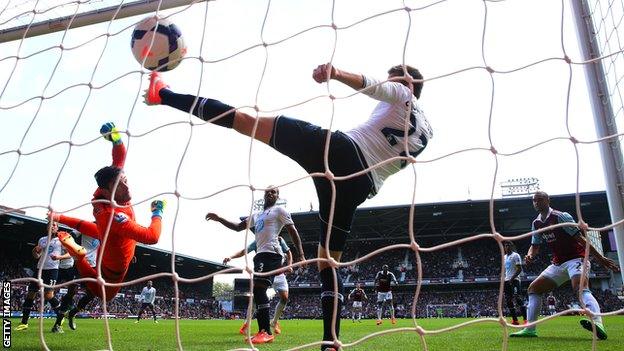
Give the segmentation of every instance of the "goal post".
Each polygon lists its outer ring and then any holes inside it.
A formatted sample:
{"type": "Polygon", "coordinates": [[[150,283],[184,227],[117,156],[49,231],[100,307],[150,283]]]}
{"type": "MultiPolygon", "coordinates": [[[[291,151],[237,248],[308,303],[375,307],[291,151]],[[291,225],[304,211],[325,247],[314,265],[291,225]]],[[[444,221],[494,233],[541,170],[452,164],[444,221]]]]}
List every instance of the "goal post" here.
{"type": "Polygon", "coordinates": [[[464,304],[428,304],[426,307],[426,312],[427,318],[468,318],[467,309],[467,304],[463,303],[464,304]]]}
{"type": "MultiPolygon", "coordinates": [[[[88,11],[50,19],[36,23],[32,23],[0,30],[0,43],[8,42],[25,38],[33,37],[65,30],[69,28],[76,28],[123,18],[160,11],[183,6],[187,6],[192,4],[210,0],[138,0],[125,4],[115,5],[88,11]]],[[[30,13],[35,14],[45,13],[45,11],[39,12],[34,9],[27,11],[25,7],[24,10],[16,14],[13,19],[30,13]]],[[[67,5],[58,5],[58,7],[67,5]]]]}
{"type": "MultiPolygon", "coordinates": [[[[584,64],[586,80],[589,87],[591,105],[598,138],[603,138],[618,135],[618,129],[611,100],[615,92],[611,92],[607,84],[608,76],[604,68],[603,59],[584,64]]],[[[606,141],[599,143],[607,196],[612,223],[624,219],[624,164],[619,137],[612,137],[606,141]]],[[[588,0],[571,0],[572,8],[576,22],[576,26],[579,44],[585,61],[590,61],[611,53],[601,53],[595,24],[588,0]]],[[[613,228],[615,235],[620,267],[624,267],[624,228],[620,225],[613,228]]],[[[621,273],[621,280],[624,281],[624,269],[621,273]]],[[[619,94],[619,89],[616,84],[615,89],[619,94]]]]}

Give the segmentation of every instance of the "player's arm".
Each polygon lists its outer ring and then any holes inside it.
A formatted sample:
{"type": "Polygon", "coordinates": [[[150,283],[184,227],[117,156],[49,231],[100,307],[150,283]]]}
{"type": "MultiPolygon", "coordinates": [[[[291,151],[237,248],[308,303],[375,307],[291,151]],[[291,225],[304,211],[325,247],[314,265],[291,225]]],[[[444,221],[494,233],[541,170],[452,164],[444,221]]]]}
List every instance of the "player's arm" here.
{"type": "Polygon", "coordinates": [[[393,81],[381,82],[367,77],[361,74],[357,74],[335,68],[329,63],[318,66],[313,72],[313,78],[316,82],[321,83],[325,82],[329,79],[336,80],[350,87],[355,90],[362,90],[363,93],[377,100],[390,103],[410,101],[412,97],[412,93],[406,85],[402,83],[393,81]]]}
{"type": "Polygon", "coordinates": [[[67,251],[65,254],[59,256],[57,255],[50,255],[50,258],[53,260],[63,260],[68,259],[72,257],[67,251]]]}
{"type": "Polygon", "coordinates": [[[32,251],[31,251],[33,258],[38,259],[39,259],[43,250],[39,245],[35,245],[37,246],[33,247],[32,251]]]}
{"type": "MultiPolygon", "coordinates": [[[[594,257],[598,263],[602,265],[602,266],[615,272],[619,272],[620,268],[616,262],[606,257],[596,250],[594,246],[589,241],[589,247],[590,255],[594,257]]],[[[574,237],[578,243],[585,247],[588,242],[584,235],[586,233],[581,234],[580,231],[578,234],[574,235],[574,237]]]]}
{"type": "Polygon", "coordinates": [[[391,273],[392,280],[396,286],[397,284],[398,286],[398,282],[395,275],[393,274],[395,273],[391,273]]]}
{"type": "Polygon", "coordinates": [[[212,220],[216,221],[220,223],[227,228],[231,230],[239,232],[246,229],[247,225],[247,219],[245,219],[239,223],[237,224],[233,222],[227,220],[221,217],[215,213],[210,212],[206,214],[205,218],[207,221],[212,220]]]}
{"type": "MultiPolygon", "coordinates": [[[[125,216],[114,216],[110,225],[110,233],[137,241],[141,243],[152,245],[157,243],[161,234],[162,211],[164,207],[163,201],[156,201],[152,202],[152,215],[151,222],[149,227],[144,227],[125,216]]],[[[113,211],[109,210],[102,210],[96,216],[96,222],[100,233],[105,233],[108,228],[108,224],[113,211]]]]}
{"type": "Polygon", "coordinates": [[[118,130],[113,122],[109,122],[102,125],[100,129],[100,133],[103,137],[105,139],[112,142],[113,146],[112,151],[112,157],[113,159],[112,166],[119,168],[123,168],[125,163],[126,155],[126,149],[120,134],[118,130]]]}
{"type": "Polygon", "coordinates": [[[286,228],[293,242],[293,243],[297,250],[297,256],[295,261],[297,262],[301,261],[305,261],[305,257],[300,237],[298,232],[294,224],[288,224],[290,225],[286,225],[286,228]]]}
{"type": "Polygon", "coordinates": [[[514,266],[515,270],[513,275],[510,278],[510,280],[513,280],[517,278],[520,274],[522,270],[519,255],[514,255],[514,266]]]}
{"type": "MultiPolygon", "coordinates": [[[[540,251],[540,246],[542,242],[541,234],[537,233],[533,233],[531,239],[531,244],[526,255],[525,256],[525,261],[527,264],[531,264],[535,259],[539,253],[540,251]]],[[[533,222],[530,230],[535,231],[535,227],[533,222]]]]}

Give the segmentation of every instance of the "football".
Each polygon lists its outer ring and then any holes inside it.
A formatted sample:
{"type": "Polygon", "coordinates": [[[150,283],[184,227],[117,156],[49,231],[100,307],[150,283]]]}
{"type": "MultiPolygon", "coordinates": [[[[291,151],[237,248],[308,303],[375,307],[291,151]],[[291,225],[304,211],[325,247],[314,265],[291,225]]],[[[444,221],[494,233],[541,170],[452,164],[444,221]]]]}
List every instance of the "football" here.
{"type": "Polygon", "coordinates": [[[160,18],[156,16],[150,16],[140,21],[133,30],[131,44],[132,53],[137,61],[144,67],[149,70],[162,72],[171,70],[178,66],[186,54],[187,48],[182,37],[182,34],[178,27],[169,20],[160,18]]]}

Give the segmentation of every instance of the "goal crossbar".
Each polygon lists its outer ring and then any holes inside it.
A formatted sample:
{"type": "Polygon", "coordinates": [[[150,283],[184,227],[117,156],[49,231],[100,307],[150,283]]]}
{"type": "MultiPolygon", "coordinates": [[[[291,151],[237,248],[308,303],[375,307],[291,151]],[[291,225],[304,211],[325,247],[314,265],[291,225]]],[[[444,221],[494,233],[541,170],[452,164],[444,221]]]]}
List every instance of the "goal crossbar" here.
{"type": "Polygon", "coordinates": [[[188,6],[192,4],[211,0],[139,0],[134,2],[123,5],[117,5],[68,16],[61,17],[31,24],[0,30],[0,43],[8,42],[66,30],[71,24],[71,28],[76,28],[109,21],[113,19],[120,19],[153,12],[158,10],[160,11],[183,6],[188,6]]]}

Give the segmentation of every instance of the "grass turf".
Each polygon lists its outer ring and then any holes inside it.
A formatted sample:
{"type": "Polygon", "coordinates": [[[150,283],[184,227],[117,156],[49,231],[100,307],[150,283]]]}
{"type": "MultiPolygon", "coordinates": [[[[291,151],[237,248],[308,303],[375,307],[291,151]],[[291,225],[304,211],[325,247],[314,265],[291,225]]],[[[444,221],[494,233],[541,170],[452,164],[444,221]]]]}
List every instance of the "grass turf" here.
{"type": "MultiPolygon", "coordinates": [[[[177,348],[174,320],[161,320],[156,325],[150,320],[143,320],[136,325],[133,320],[110,320],[113,350],[173,350],[177,348]]],[[[564,316],[538,325],[539,338],[521,339],[509,339],[508,350],[592,350],[592,334],[579,326],[580,317],[564,316]]],[[[184,350],[224,350],[250,348],[238,331],[242,321],[222,320],[180,320],[181,343],[184,350]]],[[[456,330],[424,337],[429,350],[502,350],[503,330],[497,322],[486,322],[467,326],[456,330]]],[[[52,334],[50,330],[53,323],[52,319],[43,320],[45,341],[50,350],[99,350],[108,348],[103,320],[77,319],[78,330],[72,332],[65,323],[65,334],[52,334]]],[[[257,346],[261,350],[282,350],[317,341],[322,337],[322,322],[318,320],[286,320],[281,322],[282,334],[277,336],[273,343],[257,346]]],[[[371,338],[346,350],[424,350],[418,334],[412,331],[401,331],[371,338]]],[[[360,323],[342,319],[342,341],[347,344],[372,333],[400,328],[413,327],[412,320],[399,320],[396,325],[391,325],[387,319],[381,326],[376,326],[374,320],[364,320],[360,323]]],[[[39,333],[39,319],[30,320],[30,329],[23,331],[14,331],[20,320],[12,319],[12,350],[35,350],[42,349],[39,333]]],[[[598,341],[596,349],[602,351],[624,350],[624,316],[604,317],[609,340],[598,341]]],[[[440,329],[473,319],[418,319],[419,325],[426,329],[440,329]]],[[[318,350],[320,346],[312,346],[306,350],[318,350]]],[[[509,333],[517,330],[509,328],[509,333]]],[[[256,330],[255,321],[252,330],[256,330]]]]}

